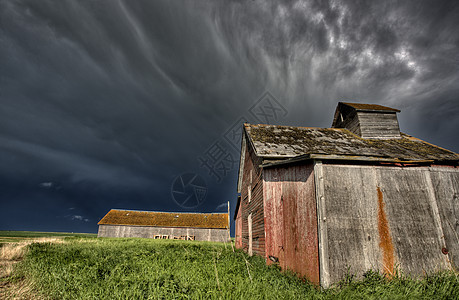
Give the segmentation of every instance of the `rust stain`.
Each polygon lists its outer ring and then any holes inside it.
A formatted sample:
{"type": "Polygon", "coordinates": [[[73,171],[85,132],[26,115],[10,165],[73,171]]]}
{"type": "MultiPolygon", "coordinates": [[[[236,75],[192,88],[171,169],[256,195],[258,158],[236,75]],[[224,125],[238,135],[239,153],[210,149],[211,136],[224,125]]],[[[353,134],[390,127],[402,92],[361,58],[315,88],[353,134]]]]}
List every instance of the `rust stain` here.
{"type": "Polygon", "coordinates": [[[385,204],[383,200],[383,194],[380,188],[381,187],[377,187],[378,201],[378,228],[380,240],[379,246],[382,252],[383,256],[383,261],[384,273],[389,277],[395,274],[394,270],[395,262],[394,253],[394,249],[391,236],[390,234],[390,230],[386,214],[384,208],[385,204]]]}

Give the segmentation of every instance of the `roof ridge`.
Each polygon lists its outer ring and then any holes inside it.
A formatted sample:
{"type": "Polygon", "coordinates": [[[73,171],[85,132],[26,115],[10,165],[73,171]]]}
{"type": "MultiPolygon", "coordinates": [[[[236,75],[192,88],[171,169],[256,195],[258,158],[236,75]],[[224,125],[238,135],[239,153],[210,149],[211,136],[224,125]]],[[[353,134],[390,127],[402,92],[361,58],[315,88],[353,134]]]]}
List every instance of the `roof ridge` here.
{"type": "Polygon", "coordinates": [[[390,107],[379,104],[372,104],[353,102],[339,102],[338,104],[342,103],[341,104],[349,106],[357,110],[366,111],[385,111],[400,112],[400,110],[395,108],[390,107]]]}
{"type": "Polygon", "coordinates": [[[214,212],[210,213],[200,212],[176,212],[158,211],[149,211],[143,210],[125,209],[111,209],[109,210],[122,211],[127,211],[138,212],[157,213],[162,213],[181,214],[229,214],[226,212],[214,212]]]}
{"type": "Polygon", "coordinates": [[[290,127],[295,128],[312,129],[316,129],[333,130],[342,131],[344,130],[349,131],[345,128],[337,128],[321,127],[317,127],[311,126],[313,127],[301,126],[283,125],[264,124],[258,124],[244,123],[245,126],[249,125],[250,126],[262,126],[266,127],[270,126],[275,127],[290,127]]]}

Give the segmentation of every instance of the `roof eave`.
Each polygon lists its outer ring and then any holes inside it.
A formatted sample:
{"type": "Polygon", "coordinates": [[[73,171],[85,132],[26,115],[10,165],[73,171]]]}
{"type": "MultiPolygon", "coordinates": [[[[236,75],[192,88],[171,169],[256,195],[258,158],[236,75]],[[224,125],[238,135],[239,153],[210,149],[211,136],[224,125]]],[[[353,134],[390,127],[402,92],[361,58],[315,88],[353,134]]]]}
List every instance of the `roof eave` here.
{"type": "Polygon", "coordinates": [[[458,165],[459,161],[457,160],[441,160],[423,159],[415,160],[411,159],[395,158],[368,156],[339,155],[321,154],[306,154],[290,158],[279,161],[263,163],[260,167],[265,168],[289,164],[299,162],[318,160],[343,161],[366,162],[372,162],[379,163],[377,162],[388,163],[413,164],[435,164],[454,165],[458,165]]]}

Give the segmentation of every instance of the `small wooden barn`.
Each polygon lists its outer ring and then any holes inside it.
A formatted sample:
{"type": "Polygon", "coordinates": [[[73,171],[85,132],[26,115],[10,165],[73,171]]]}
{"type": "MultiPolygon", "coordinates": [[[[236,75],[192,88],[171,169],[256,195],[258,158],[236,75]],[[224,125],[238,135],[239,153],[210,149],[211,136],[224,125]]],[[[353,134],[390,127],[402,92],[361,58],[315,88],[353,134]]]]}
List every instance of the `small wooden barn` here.
{"type": "Polygon", "coordinates": [[[252,254],[263,255],[268,263],[277,263],[322,286],[326,287],[340,280],[349,272],[359,276],[370,269],[392,274],[398,267],[402,272],[417,276],[428,272],[459,267],[459,155],[400,132],[397,117],[399,110],[378,105],[339,102],[331,128],[318,128],[244,124],[238,183],[239,196],[235,210],[236,246],[252,254]]]}
{"type": "Polygon", "coordinates": [[[207,241],[226,242],[229,238],[229,213],[179,213],[161,212],[143,211],[123,210],[111,209],[99,222],[98,237],[134,237],[160,239],[179,239],[188,240],[207,241]]]}

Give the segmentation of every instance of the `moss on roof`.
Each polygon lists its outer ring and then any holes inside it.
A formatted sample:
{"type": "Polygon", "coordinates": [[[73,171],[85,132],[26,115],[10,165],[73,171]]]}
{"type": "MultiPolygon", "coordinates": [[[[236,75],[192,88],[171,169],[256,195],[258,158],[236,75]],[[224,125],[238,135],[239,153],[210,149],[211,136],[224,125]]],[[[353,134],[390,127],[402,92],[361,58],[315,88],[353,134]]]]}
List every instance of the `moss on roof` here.
{"type": "Polygon", "coordinates": [[[201,228],[224,229],[228,228],[228,224],[229,218],[227,213],[177,213],[142,211],[120,210],[112,209],[99,221],[98,225],[121,225],[144,226],[169,227],[188,227],[201,228]]]}
{"type": "Polygon", "coordinates": [[[287,158],[307,154],[322,154],[363,156],[392,158],[404,160],[418,160],[455,161],[459,161],[459,155],[453,152],[412,137],[402,133],[402,137],[397,139],[366,139],[358,136],[343,128],[320,128],[245,124],[245,129],[251,141],[255,148],[257,155],[263,157],[276,156],[280,157],[284,156],[287,158]]]}

